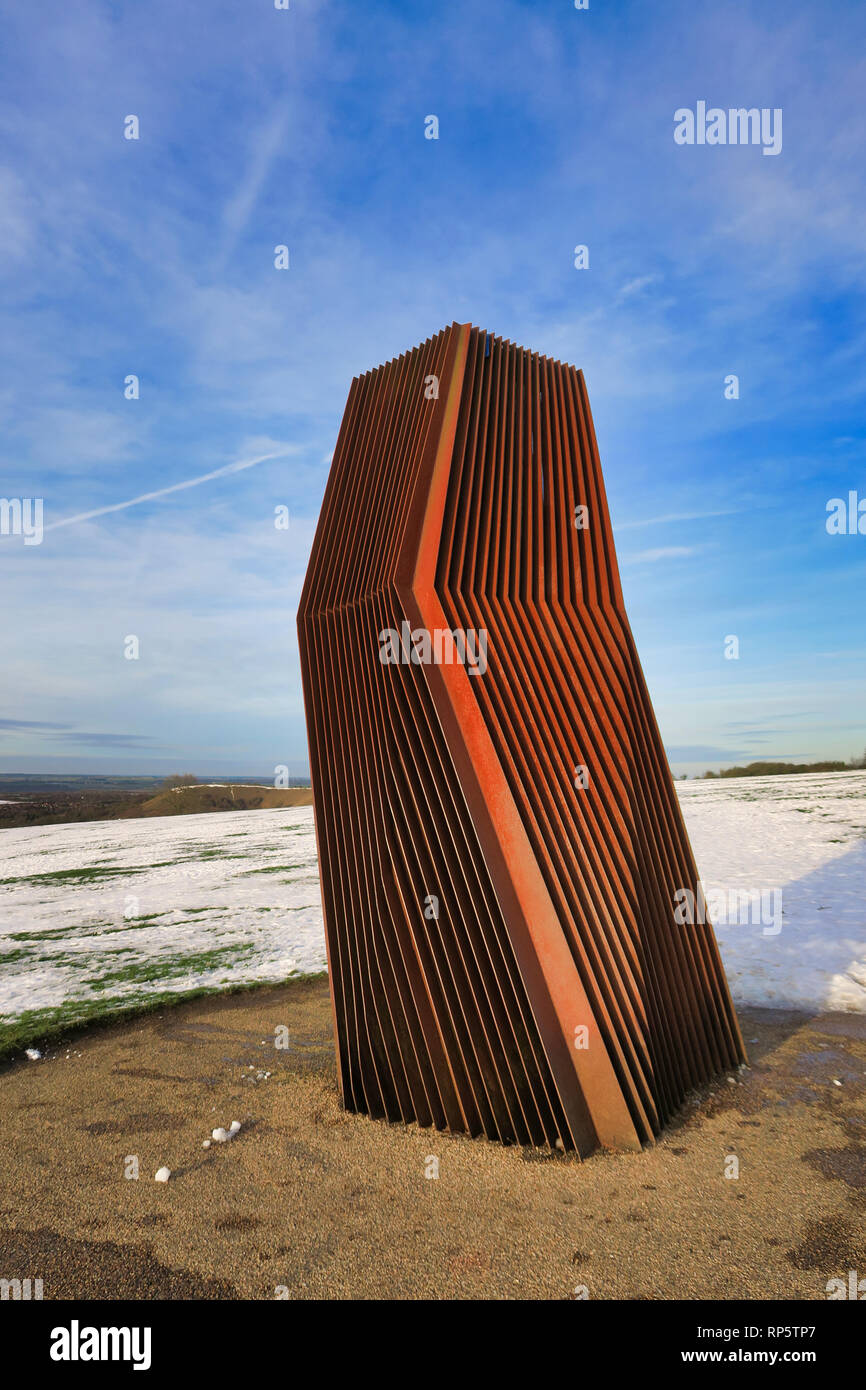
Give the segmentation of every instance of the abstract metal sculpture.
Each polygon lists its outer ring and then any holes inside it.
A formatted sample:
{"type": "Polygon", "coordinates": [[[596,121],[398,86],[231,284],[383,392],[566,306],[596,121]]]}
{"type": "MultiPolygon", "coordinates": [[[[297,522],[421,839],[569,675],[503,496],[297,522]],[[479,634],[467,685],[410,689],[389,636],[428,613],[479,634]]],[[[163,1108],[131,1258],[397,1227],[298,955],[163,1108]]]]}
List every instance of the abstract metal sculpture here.
{"type": "Polygon", "coordinates": [[[696,868],[624,608],[592,420],[581,372],[465,325],[454,324],[419,347],[352,381],[299,609],[298,622],[338,1064],[343,1101],[350,1110],[513,1142],[578,1149],[635,1149],[656,1135],[690,1090],[745,1060],[742,1042],[711,925],[675,921],[677,889],[698,893],[696,868]]]}

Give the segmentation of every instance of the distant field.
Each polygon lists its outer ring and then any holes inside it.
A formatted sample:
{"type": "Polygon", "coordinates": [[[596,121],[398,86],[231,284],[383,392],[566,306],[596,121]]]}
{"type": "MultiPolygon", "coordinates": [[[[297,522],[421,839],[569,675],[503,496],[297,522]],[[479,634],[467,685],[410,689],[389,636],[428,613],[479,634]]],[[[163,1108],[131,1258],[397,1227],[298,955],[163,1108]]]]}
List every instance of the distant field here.
{"type": "MultiPolygon", "coordinates": [[[[0,830],[0,1047],[39,1037],[53,1025],[93,1017],[187,992],[272,981],[326,967],[312,807],[298,806],[214,814],[177,815],[0,830]]],[[[777,928],[756,920],[726,920],[711,910],[734,997],[740,1003],[866,1012],[866,772],[680,782],[677,788],[707,893],[780,895],[777,928]]],[[[194,787],[168,796],[206,795],[209,789],[194,787]]]]}

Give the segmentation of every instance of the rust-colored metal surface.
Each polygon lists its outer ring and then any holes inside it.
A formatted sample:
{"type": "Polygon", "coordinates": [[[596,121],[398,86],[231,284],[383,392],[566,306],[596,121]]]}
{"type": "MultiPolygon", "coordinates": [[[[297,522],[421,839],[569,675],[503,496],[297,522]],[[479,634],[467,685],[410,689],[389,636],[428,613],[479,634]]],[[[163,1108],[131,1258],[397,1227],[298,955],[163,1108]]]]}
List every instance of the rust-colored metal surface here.
{"type": "Polygon", "coordinates": [[[513,1142],[574,1148],[635,1149],[658,1133],[689,1090],[746,1058],[711,925],[675,921],[676,890],[697,891],[697,872],[623,604],[594,430],[581,372],[468,326],[457,324],[351,384],[299,609],[298,622],[335,1032],[343,1100],[350,1110],[513,1142]]]}

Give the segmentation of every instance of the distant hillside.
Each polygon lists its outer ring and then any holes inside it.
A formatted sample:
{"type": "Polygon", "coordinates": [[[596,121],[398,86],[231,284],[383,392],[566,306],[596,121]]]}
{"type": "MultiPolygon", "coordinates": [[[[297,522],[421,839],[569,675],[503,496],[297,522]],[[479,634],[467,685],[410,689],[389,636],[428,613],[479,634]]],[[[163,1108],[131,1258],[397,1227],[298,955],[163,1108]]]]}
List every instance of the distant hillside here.
{"type": "Polygon", "coordinates": [[[29,826],[235,810],[312,805],[312,793],[309,787],[274,788],[269,785],[222,783],[214,785],[198,784],[159,790],[152,784],[145,790],[63,790],[37,791],[16,787],[11,801],[0,795],[0,830],[29,826]]]}
{"type": "Polygon", "coordinates": [[[31,826],[107,820],[136,814],[136,808],[147,799],[149,792],[109,791],[85,791],[53,790],[38,792],[28,790],[24,795],[17,791],[12,800],[0,796],[0,830],[31,826]]]}
{"type": "Polygon", "coordinates": [[[313,805],[311,788],[275,788],[271,786],[221,784],[207,785],[195,784],[166,790],[143,802],[139,802],[121,812],[119,818],[172,815],[313,805]]]}

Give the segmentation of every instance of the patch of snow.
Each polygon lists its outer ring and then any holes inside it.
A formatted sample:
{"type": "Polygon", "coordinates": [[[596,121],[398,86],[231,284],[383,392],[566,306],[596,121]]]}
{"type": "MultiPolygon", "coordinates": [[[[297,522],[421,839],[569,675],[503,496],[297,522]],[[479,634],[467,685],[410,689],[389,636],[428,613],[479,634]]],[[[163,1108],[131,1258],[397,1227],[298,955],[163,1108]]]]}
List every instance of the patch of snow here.
{"type": "Polygon", "coordinates": [[[215,1128],[212,1132],[212,1139],[217,1142],[226,1142],[233,1138],[241,1129],[241,1123],[234,1119],[230,1124],[228,1131],[222,1127],[215,1128]]]}
{"type": "MultiPolygon", "coordinates": [[[[173,787],[169,790],[176,792],[182,792],[201,787],[231,789],[275,789],[273,783],[259,784],[215,783],[202,784],[197,782],[173,787]]],[[[285,788],[285,790],[304,790],[304,788],[285,788]]]]}

